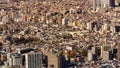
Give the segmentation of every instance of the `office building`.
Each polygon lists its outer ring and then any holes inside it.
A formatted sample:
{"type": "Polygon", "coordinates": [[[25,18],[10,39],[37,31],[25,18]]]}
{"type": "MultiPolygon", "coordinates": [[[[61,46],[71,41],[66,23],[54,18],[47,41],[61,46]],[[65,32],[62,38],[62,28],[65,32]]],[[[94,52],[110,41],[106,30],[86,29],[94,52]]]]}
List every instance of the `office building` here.
{"type": "Polygon", "coordinates": [[[88,51],[88,61],[92,61],[93,59],[93,53],[90,51],[88,51]]]}
{"type": "Polygon", "coordinates": [[[6,15],[2,17],[2,21],[3,23],[7,23],[9,20],[9,19],[8,15],[6,15]]]}
{"type": "Polygon", "coordinates": [[[20,66],[18,67],[22,66],[22,61],[23,59],[21,55],[17,54],[7,54],[7,59],[8,65],[9,67],[16,66],[20,66]]]}
{"type": "Polygon", "coordinates": [[[97,55],[93,54],[92,52],[88,52],[88,61],[96,61],[97,59],[97,55]]]}
{"type": "Polygon", "coordinates": [[[60,67],[58,65],[58,57],[52,54],[50,55],[48,55],[48,67],[54,66],[56,68],[60,67]]]}
{"type": "Polygon", "coordinates": [[[87,30],[92,30],[92,24],[93,23],[89,22],[87,24],[87,30]]]}
{"type": "Polygon", "coordinates": [[[42,54],[40,53],[28,53],[30,54],[25,54],[25,62],[26,66],[24,67],[29,68],[42,68],[42,54]]]}
{"type": "Polygon", "coordinates": [[[102,59],[105,61],[113,60],[113,55],[111,50],[109,51],[103,51],[103,55],[102,59]]]}
{"type": "Polygon", "coordinates": [[[69,19],[63,18],[62,20],[62,24],[63,26],[67,26],[69,21],[69,19]]]}
{"type": "Polygon", "coordinates": [[[92,52],[93,54],[98,55],[98,47],[92,47],[92,52]]]}
{"type": "Polygon", "coordinates": [[[96,11],[97,9],[110,7],[115,7],[115,0],[93,0],[93,11],[96,11]]]}
{"type": "Polygon", "coordinates": [[[101,1],[99,0],[93,0],[93,11],[95,11],[99,8],[100,8],[101,1]]]}
{"type": "Polygon", "coordinates": [[[115,7],[115,0],[101,0],[101,7],[105,7],[103,8],[108,7],[115,7]]]}
{"type": "Polygon", "coordinates": [[[98,47],[92,47],[92,49],[90,50],[88,50],[88,56],[87,54],[88,57],[88,61],[96,61],[98,56],[98,47]]]}
{"type": "Polygon", "coordinates": [[[62,55],[57,55],[49,54],[48,57],[48,68],[52,66],[52,67],[57,68],[65,68],[65,63],[66,65],[65,61],[65,57],[62,55]]]}
{"type": "Polygon", "coordinates": [[[111,50],[111,46],[110,46],[106,44],[107,45],[102,45],[101,48],[101,57],[103,57],[103,53],[104,51],[108,51],[111,50]]]}
{"type": "Polygon", "coordinates": [[[13,66],[22,66],[22,58],[23,60],[22,56],[12,56],[13,60],[13,66]]]}

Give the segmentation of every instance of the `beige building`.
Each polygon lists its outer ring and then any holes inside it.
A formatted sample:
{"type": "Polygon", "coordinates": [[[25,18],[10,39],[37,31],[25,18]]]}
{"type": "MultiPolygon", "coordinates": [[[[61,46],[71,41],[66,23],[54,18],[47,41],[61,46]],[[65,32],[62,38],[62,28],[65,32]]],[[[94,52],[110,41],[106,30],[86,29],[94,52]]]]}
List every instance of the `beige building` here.
{"type": "Polygon", "coordinates": [[[108,61],[113,59],[112,55],[112,51],[103,51],[103,55],[102,59],[105,61],[108,61]]]}
{"type": "Polygon", "coordinates": [[[120,44],[116,45],[118,46],[118,53],[117,56],[119,60],[120,58],[120,44]]]}
{"type": "Polygon", "coordinates": [[[52,54],[48,54],[48,67],[54,66],[52,67],[57,68],[64,68],[64,63],[65,59],[63,55],[57,55],[59,56],[52,54]]]}

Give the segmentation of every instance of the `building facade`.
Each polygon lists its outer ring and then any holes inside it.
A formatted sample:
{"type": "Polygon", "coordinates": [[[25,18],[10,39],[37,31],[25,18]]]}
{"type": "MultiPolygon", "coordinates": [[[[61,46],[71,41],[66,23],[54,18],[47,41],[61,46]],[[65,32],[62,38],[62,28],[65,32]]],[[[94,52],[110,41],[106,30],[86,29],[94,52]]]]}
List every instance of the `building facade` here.
{"type": "Polygon", "coordinates": [[[26,68],[42,68],[42,54],[38,53],[28,53],[30,54],[25,54],[25,59],[26,61],[25,60],[26,68]]]}
{"type": "Polygon", "coordinates": [[[115,7],[115,0],[93,0],[93,11],[96,11],[99,7],[99,9],[102,8],[111,7],[115,7]]]}

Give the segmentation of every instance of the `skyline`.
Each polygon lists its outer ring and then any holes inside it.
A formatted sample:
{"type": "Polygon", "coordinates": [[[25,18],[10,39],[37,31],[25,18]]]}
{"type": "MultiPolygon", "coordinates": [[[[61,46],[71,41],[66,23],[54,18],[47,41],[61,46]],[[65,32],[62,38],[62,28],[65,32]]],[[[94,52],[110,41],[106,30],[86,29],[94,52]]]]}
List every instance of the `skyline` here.
{"type": "Polygon", "coordinates": [[[4,0],[0,1],[0,54],[0,68],[119,68],[120,66],[120,1],[118,0],[4,0]]]}

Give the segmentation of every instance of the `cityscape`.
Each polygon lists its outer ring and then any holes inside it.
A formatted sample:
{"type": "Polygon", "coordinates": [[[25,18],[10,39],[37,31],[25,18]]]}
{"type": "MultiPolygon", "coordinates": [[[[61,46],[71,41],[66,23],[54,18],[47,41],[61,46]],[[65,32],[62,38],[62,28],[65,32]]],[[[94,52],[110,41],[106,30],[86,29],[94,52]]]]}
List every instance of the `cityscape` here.
{"type": "Polygon", "coordinates": [[[120,0],[0,0],[0,68],[120,68],[120,0]]]}

